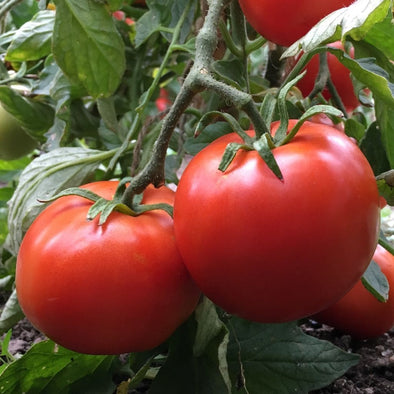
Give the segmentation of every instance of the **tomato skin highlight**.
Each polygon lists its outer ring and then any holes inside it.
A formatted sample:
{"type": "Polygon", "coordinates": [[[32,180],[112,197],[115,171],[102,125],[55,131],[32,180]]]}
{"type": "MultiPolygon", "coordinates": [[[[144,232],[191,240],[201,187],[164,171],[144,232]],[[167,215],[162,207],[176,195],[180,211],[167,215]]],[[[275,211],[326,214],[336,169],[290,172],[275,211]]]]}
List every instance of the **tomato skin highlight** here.
{"type": "MultiPolygon", "coordinates": [[[[255,151],[239,151],[227,170],[223,173],[217,169],[227,143],[242,141],[235,133],[221,137],[197,154],[188,165],[179,182],[174,205],[174,229],[179,250],[192,277],[205,295],[226,311],[252,321],[271,323],[290,321],[312,315],[338,300],[351,289],[366,269],[376,247],[379,225],[379,197],[373,173],[366,159],[356,145],[341,132],[329,126],[305,122],[292,142],[272,150],[283,175],[283,181],[277,178],[255,151]]],[[[296,120],[291,120],[289,127],[294,126],[296,120]]]]}
{"type": "Polygon", "coordinates": [[[343,298],[336,303],[325,310],[312,317],[316,321],[329,325],[349,334],[358,339],[366,339],[380,336],[391,329],[394,325],[394,256],[378,244],[373,259],[380,267],[382,271],[386,276],[390,286],[389,297],[386,303],[379,302],[364,286],[360,280],[356,284],[343,298]]]}
{"type": "Polygon", "coordinates": [[[253,28],[266,39],[281,46],[289,46],[302,37],[318,22],[327,15],[336,10],[350,5],[355,0],[329,0],[325,1],[303,0],[283,0],[279,1],[273,0],[239,0],[239,3],[246,18],[253,28]]]}
{"type": "MultiPolygon", "coordinates": [[[[22,242],[18,256],[16,272],[16,285],[19,303],[27,317],[35,327],[59,344],[74,351],[92,354],[116,354],[148,350],[164,342],[172,333],[193,311],[198,301],[200,292],[191,279],[183,263],[175,244],[172,219],[166,212],[157,210],[145,213],[136,218],[114,211],[103,226],[98,226],[98,218],[87,222],[86,215],[93,202],[77,196],[67,196],[56,200],[39,215],[28,230],[22,242]]],[[[146,189],[143,202],[148,203],[162,202],[173,203],[174,193],[166,187],[156,189],[151,186],[146,189]]],[[[83,186],[108,199],[113,197],[118,181],[102,181],[83,186]]]]}

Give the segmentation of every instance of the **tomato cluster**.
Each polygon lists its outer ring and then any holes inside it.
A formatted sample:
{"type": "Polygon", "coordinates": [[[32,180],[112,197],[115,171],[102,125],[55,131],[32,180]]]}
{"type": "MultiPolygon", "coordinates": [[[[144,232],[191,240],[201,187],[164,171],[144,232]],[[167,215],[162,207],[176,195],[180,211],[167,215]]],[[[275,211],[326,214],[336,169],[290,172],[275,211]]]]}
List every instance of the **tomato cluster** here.
{"type": "MultiPolygon", "coordinates": [[[[114,211],[102,226],[96,220],[88,221],[86,215],[93,202],[78,196],[62,197],[51,204],[38,216],[25,235],[19,251],[16,275],[16,286],[21,307],[32,323],[49,337],[64,346],[83,353],[112,354],[151,349],[166,340],[193,311],[202,292],[225,311],[253,321],[276,323],[299,319],[319,313],[345,296],[361,278],[375,251],[379,227],[380,201],[374,176],[368,162],[359,149],[343,132],[325,124],[305,122],[293,140],[272,150],[283,176],[282,180],[275,175],[256,151],[240,149],[225,172],[217,170],[224,151],[229,142],[241,142],[240,136],[233,133],[224,136],[209,145],[192,159],[182,176],[175,194],[165,187],[157,189],[150,186],[145,190],[143,203],[165,202],[174,206],[174,220],[162,210],[149,211],[135,217],[114,211]]],[[[83,186],[107,199],[113,198],[118,182],[104,181],[83,186]]],[[[383,319],[385,330],[392,324],[392,319],[383,319]]],[[[278,126],[277,122],[271,126],[274,135],[278,126]]],[[[296,120],[290,120],[289,130],[295,125],[296,120]]]]}

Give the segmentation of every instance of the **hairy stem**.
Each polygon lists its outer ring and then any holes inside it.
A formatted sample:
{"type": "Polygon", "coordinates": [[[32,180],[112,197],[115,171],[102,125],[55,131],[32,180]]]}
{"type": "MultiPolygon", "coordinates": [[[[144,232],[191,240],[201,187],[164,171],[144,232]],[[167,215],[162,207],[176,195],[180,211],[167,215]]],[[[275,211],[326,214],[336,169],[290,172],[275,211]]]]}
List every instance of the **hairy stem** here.
{"type": "MultiPolygon", "coordinates": [[[[244,110],[250,117],[256,129],[256,133],[261,134],[267,131],[261,116],[255,107],[252,96],[235,88],[215,79],[211,73],[211,67],[218,42],[217,33],[222,10],[225,5],[223,0],[208,0],[209,8],[203,24],[196,38],[196,50],[195,61],[186,77],[179,93],[169,112],[163,121],[162,127],[150,159],[146,166],[132,181],[123,196],[122,203],[131,204],[134,194],[140,194],[150,183],[159,188],[164,182],[164,170],[166,154],[171,136],[180,118],[192,101],[196,94],[205,89],[213,90],[218,94],[244,110]]],[[[169,52],[171,52],[171,46],[176,44],[177,37],[174,37],[170,46],[169,52]]]]}

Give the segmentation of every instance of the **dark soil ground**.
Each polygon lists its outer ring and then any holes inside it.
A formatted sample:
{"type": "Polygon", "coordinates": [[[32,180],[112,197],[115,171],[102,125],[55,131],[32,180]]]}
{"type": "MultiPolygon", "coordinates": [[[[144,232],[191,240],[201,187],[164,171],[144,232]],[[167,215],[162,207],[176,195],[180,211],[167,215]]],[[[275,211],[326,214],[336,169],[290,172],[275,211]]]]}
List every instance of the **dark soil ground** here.
{"type": "MultiPolygon", "coordinates": [[[[323,339],[328,340],[346,351],[359,354],[361,357],[359,364],[349,369],[347,373],[325,388],[311,392],[311,394],[394,394],[394,329],[380,337],[372,340],[358,341],[353,339],[348,335],[344,335],[328,326],[318,324],[312,321],[301,326],[307,334],[323,339]]],[[[18,355],[24,354],[32,344],[44,338],[38,331],[34,329],[26,319],[24,319],[14,327],[12,338],[9,345],[9,350],[11,354],[18,355]]]]}

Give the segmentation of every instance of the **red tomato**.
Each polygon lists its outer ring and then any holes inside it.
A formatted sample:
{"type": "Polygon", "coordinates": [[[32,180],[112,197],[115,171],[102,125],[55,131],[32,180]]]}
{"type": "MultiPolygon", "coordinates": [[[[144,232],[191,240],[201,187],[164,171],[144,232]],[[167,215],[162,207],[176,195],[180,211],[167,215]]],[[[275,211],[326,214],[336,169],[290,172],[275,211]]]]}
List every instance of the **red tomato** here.
{"type": "MultiPolygon", "coordinates": [[[[327,55],[327,60],[331,78],[344,105],[348,111],[354,110],[360,103],[354,92],[353,83],[350,76],[350,71],[338,60],[336,56],[328,52],[327,55]]],[[[311,92],[314,86],[316,77],[317,77],[319,70],[319,56],[315,55],[308,64],[306,68],[307,74],[297,83],[297,87],[300,89],[304,96],[308,96],[311,92]]],[[[338,41],[327,46],[343,50],[342,43],[338,41]]],[[[327,88],[325,88],[322,93],[324,97],[328,100],[331,96],[327,88]]],[[[353,47],[350,52],[350,56],[354,57],[353,47]]]]}
{"type": "Polygon", "coordinates": [[[362,339],[376,337],[382,335],[394,326],[394,256],[378,244],[373,259],[380,267],[382,271],[386,276],[390,285],[389,298],[386,303],[379,302],[364,286],[360,280],[341,300],[313,317],[317,321],[328,324],[357,338],[362,339]]]}
{"type": "Polygon", "coordinates": [[[117,10],[112,13],[112,16],[116,19],[120,21],[124,21],[125,19],[125,13],[123,11],[117,10]]]}
{"type": "MultiPolygon", "coordinates": [[[[174,226],[177,245],[192,277],[208,298],[228,312],[253,321],[271,323],[295,320],[320,311],[339,299],[355,285],[367,267],[376,247],[379,225],[379,197],[373,172],[359,148],[343,133],[329,126],[306,122],[291,142],[272,151],[283,174],[283,181],[277,178],[255,151],[240,150],[224,174],[217,169],[227,143],[242,140],[235,133],[221,137],[197,154],[188,165],[179,182],[174,205],[174,226]]],[[[296,121],[291,119],[289,126],[293,127],[296,121]]]]}
{"type": "Polygon", "coordinates": [[[334,11],[343,7],[350,5],[354,0],[328,0],[324,1],[308,0],[239,0],[240,5],[246,18],[255,30],[268,40],[282,46],[289,46],[302,37],[316,24],[324,17],[334,11]]]}
{"type": "Polygon", "coordinates": [[[159,112],[164,112],[170,105],[171,107],[171,101],[170,101],[168,92],[165,88],[161,88],[160,91],[159,97],[156,99],[155,103],[156,107],[159,112]]]}
{"type": "MultiPolygon", "coordinates": [[[[199,291],[190,278],[175,245],[172,218],[163,211],[153,211],[134,217],[117,212],[112,212],[104,225],[99,226],[97,218],[91,221],[85,219],[92,202],[76,195],[57,199],[39,215],[28,230],[21,245],[17,261],[16,276],[16,285],[19,302],[25,314],[32,324],[60,345],[82,353],[99,354],[117,354],[150,349],[164,342],[183,321],[191,314],[199,299],[199,291]]],[[[172,191],[164,187],[157,189],[149,186],[144,193],[144,203],[166,202],[172,204],[174,196],[172,191]]],[[[83,186],[108,199],[113,197],[118,182],[104,181],[83,186]]]]}

